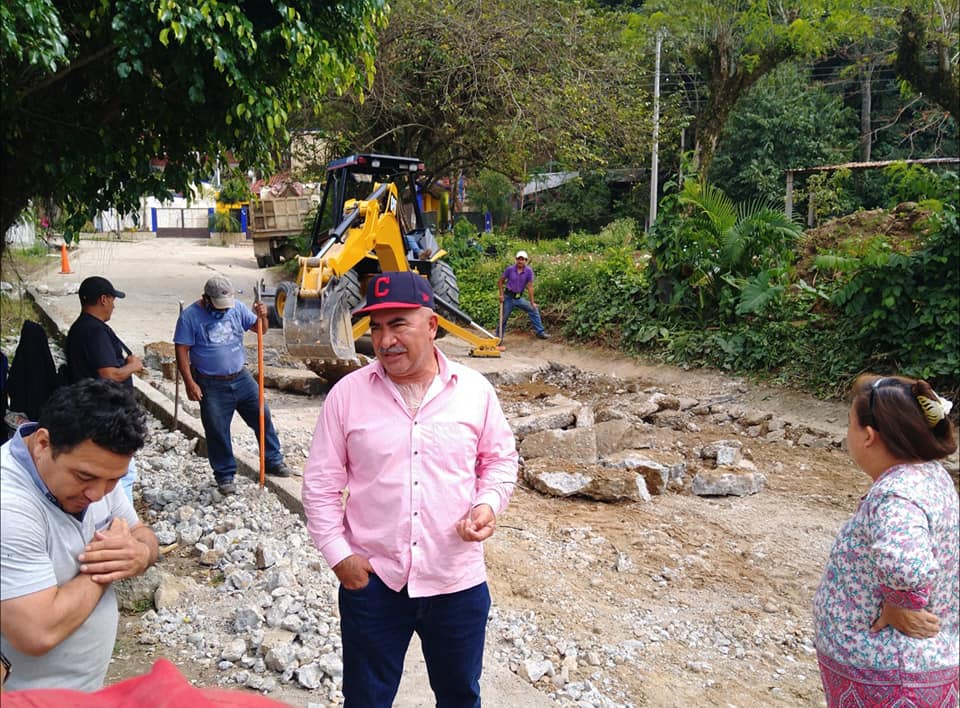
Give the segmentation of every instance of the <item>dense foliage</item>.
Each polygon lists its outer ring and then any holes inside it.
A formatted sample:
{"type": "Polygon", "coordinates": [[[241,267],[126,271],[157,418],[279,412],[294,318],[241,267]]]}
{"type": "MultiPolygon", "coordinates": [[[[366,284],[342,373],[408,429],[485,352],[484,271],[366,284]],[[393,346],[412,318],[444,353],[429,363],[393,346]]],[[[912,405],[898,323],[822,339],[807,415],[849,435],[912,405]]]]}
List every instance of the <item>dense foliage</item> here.
{"type": "MultiPolygon", "coordinates": [[[[510,176],[514,182],[523,182],[529,173],[549,160],[570,167],[628,166],[640,163],[648,153],[650,130],[650,81],[645,71],[639,70],[621,44],[618,15],[597,12],[589,3],[567,0],[490,0],[479,4],[454,1],[399,0],[391,3],[389,24],[380,32],[375,81],[361,99],[350,95],[328,95],[320,98],[320,116],[306,115],[302,127],[321,130],[335,146],[334,152],[368,151],[414,155],[423,160],[432,176],[454,176],[463,170],[473,179],[485,167],[510,176]]],[[[676,135],[668,130],[680,117],[663,111],[664,135],[676,135]]]]}
{"type": "Polygon", "coordinates": [[[574,233],[563,239],[524,241],[498,234],[476,236],[468,226],[447,240],[461,284],[461,304],[488,326],[496,325],[496,281],[517,247],[528,250],[536,276],[537,300],[548,327],[576,340],[605,344],[630,352],[652,354],[674,363],[712,366],[771,379],[824,395],[842,395],[858,372],[869,371],[924,376],[943,392],[960,393],[960,229],[955,202],[957,179],[898,164],[884,175],[889,201],[899,203],[923,190],[926,200],[898,211],[867,213],[852,226],[824,227],[816,244],[769,205],[758,202],[735,204],[715,186],[691,180],[665,200],[663,217],[650,235],[641,234],[632,220],[615,222],[598,234],[574,233]],[[898,236],[891,229],[891,218],[904,225],[898,236]]]}
{"type": "Polygon", "coordinates": [[[246,168],[268,164],[287,146],[286,120],[307,96],[332,89],[343,92],[367,82],[372,71],[377,28],[385,18],[382,0],[345,0],[336,4],[289,0],[177,2],[173,0],[86,1],[56,4],[50,0],[12,0],[0,9],[0,51],[3,79],[0,110],[4,164],[0,216],[0,233],[5,232],[32,197],[41,196],[65,207],[68,217],[67,229],[75,231],[93,208],[135,211],[143,194],[167,195],[170,189],[188,194],[191,184],[212,174],[218,158],[225,165],[228,151],[246,168]],[[167,159],[164,171],[151,170],[151,159],[167,159]]]}
{"type": "Polygon", "coordinates": [[[528,200],[524,210],[516,214],[511,220],[510,231],[522,239],[564,238],[576,231],[598,231],[606,224],[628,213],[614,209],[614,195],[604,173],[594,172],[571,180],[554,190],[542,193],[528,200]]]}
{"type": "Polygon", "coordinates": [[[841,97],[811,81],[810,72],[788,64],[765,77],[738,103],[721,135],[720,146],[711,170],[711,179],[735,200],[751,199],[759,196],[771,200],[782,200],[785,191],[783,170],[841,163],[855,158],[856,145],[856,118],[852,110],[844,105],[841,97]]]}

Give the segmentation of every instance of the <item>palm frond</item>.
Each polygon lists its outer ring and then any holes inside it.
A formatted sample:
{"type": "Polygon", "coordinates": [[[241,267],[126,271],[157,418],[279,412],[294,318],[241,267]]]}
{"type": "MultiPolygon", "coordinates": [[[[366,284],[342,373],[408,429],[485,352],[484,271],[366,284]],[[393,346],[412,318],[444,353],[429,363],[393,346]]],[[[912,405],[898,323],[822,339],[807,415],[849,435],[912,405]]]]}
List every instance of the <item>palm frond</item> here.
{"type": "Polygon", "coordinates": [[[725,231],[733,226],[737,220],[737,211],[734,203],[720,188],[710,184],[703,184],[695,180],[687,180],[678,198],[681,203],[693,205],[699,208],[713,226],[714,233],[718,240],[725,231]]]}

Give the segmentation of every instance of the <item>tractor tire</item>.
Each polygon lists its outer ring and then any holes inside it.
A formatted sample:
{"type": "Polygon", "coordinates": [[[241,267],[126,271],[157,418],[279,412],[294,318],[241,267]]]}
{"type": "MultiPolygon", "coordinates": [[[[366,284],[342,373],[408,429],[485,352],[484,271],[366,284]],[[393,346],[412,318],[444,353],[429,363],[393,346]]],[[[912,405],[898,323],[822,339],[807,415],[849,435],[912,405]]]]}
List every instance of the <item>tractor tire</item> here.
{"type": "MultiPolygon", "coordinates": [[[[350,270],[340,277],[335,287],[335,292],[337,296],[342,298],[351,312],[366,300],[365,299],[359,275],[356,271],[350,270]]],[[[375,356],[370,335],[366,333],[354,342],[357,352],[371,357],[375,356]]]]}
{"type": "MultiPolygon", "coordinates": [[[[434,294],[452,305],[459,307],[459,288],[456,277],[450,265],[444,261],[436,261],[432,266],[429,278],[434,294]]],[[[452,320],[455,318],[449,316],[444,312],[442,307],[438,304],[437,313],[452,320]]],[[[438,339],[443,337],[448,333],[443,328],[439,328],[436,335],[438,339]]]]}
{"type": "Polygon", "coordinates": [[[350,311],[356,309],[364,300],[364,295],[361,288],[359,276],[356,271],[350,270],[343,274],[339,279],[335,286],[335,292],[344,302],[350,311]]]}
{"type": "Polygon", "coordinates": [[[271,327],[282,328],[283,324],[283,318],[287,303],[290,298],[296,298],[298,289],[295,283],[288,281],[284,281],[277,285],[274,304],[268,307],[268,321],[271,327]]]}
{"type": "Polygon", "coordinates": [[[271,304],[267,306],[267,317],[268,323],[271,328],[282,329],[282,317],[277,312],[275,305],[271,304]]]}

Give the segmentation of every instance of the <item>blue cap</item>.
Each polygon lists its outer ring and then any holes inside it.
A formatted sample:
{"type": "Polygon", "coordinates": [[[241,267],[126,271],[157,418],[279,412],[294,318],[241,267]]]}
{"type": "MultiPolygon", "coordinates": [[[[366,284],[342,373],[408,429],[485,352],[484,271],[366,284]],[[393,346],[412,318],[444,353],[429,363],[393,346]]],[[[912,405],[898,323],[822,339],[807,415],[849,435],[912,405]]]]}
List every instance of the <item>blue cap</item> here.
{"type": "Polygon", "coordinates": [[[368,283],[365,307],[354,312],[354,315],[362,315],[373,311],[389,309],[412,309],[422,307],[434,309],[434,298],[432,289],[428,280],[414,271],[403,271],[401,272],[385,272],[372,276],[368,283]]]}

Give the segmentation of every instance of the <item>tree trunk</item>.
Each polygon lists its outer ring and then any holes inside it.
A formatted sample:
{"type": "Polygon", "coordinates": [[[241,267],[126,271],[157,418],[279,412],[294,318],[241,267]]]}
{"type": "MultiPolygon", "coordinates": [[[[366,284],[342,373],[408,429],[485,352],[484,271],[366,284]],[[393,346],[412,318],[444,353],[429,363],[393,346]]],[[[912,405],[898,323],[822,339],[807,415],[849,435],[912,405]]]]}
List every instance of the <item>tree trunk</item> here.
{"type": "Polygon", "coordinates": [[[708,89],[707,100],[697,119],[695,146],[695,161],[701,178],[706,179],[724,127],[737,102],[754,84],[784,61],[794,56],[794,50],[786,44],[768,46],[762,50],[757,63],[748,69],[731,58],[725,42],[719,41],[715,46],[710,46],[694,60],[698,68],[706,78],[708,89]]]}
{"type": "Polygon", "coordinates": [[[861,103],[860,124],[860,160],[866,162],[871,160],[872,134],[872,122],[871,118],[872,108],[872,65],[869,64],[862,69],[860,77],[862,99],[861,103]]]}
{"type": "Polygon", "coordinates": [[[898,76],[908,82],[915,91],[924,93],[927,97],[936,103],[956,120],[960,120],[960,79],[957,75],[957,68],[950,62],[949,49],[939,42],[935,43],[936,68],[930,68],[923,55],[926,48],[926,28],[923,18],[918,18],[911,8],[906,8],[899,18],[900,31],[896,58],[894,68],[898,76]]]}

